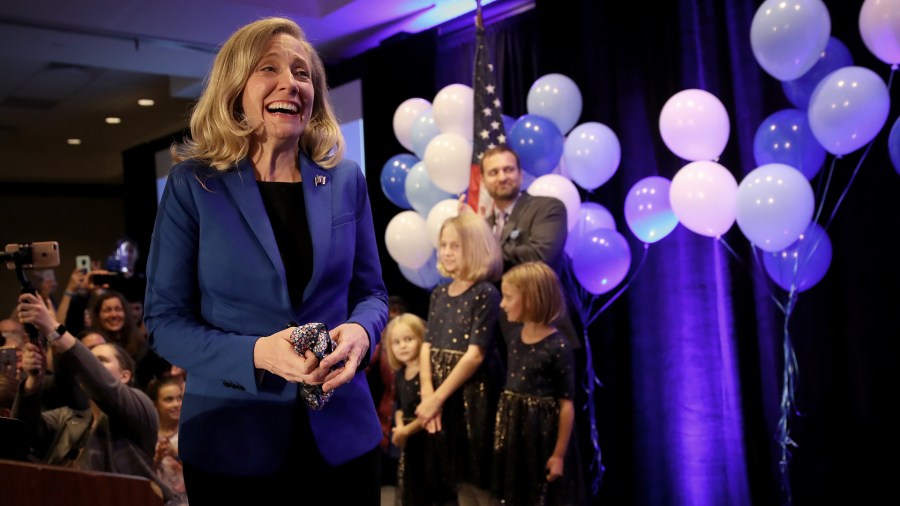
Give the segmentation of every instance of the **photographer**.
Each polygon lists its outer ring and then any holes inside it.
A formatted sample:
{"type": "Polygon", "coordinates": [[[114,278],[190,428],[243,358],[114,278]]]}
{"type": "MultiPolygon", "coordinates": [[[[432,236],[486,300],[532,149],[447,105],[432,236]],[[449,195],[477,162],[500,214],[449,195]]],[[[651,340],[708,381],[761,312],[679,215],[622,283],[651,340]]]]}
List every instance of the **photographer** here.
{"type": "Polygon", "coordinates": [[[111,343],[97,345],[90,351],[60,324],[55,319],[41,299],[31,294],[21,294],[16,311],[20,322],[33,324],[47,341],[49,350],[56,356],[58,367],[72,374],[90,398],[90,408],[83,410],[66,407],[41,411],[41,396],[47,361],[44,349],[28,342],[23,353],[23,366],[27,375],[19,390],[12,412],[12,416],[23,421],[29,426],[33,459],[47,464],[146,477],[158,485],[161,496],[167,498],[171,495],[167,488],[159,485],[152,464],[159,424],[156,409],[145,393],[130,386],[135,368],[130,356],[119,346],[111,343]]]}

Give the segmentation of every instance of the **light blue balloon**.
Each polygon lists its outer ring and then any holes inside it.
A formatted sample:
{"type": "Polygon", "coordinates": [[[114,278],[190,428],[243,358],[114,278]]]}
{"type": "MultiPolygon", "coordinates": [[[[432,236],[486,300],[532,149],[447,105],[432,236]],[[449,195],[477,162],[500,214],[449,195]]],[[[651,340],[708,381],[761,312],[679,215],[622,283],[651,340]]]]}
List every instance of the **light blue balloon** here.
{"type": "Polygon", "coordinates": [[[767,253],[763,255],[764,268],[772,280],[783,289],[790,291],[794,285],[799,293],[814,287],[826,274],[832,259],[832,244],[825,230],[813,221],[798,240],[782,251],[767,253]]]}
{"type": "Polygon", "coordinates": [[[756,132],[754,140],[754,154],[757,166],[765,165],[771,163],[780,163],[796,168],[809,180],[813,179],[820,170],[825,160],[826,154],[825,150],[819,143],[811,131],[806,113],[797,109],[784,109],[769,116],[761,123],[756,132]]]}
{"type": "Polygon", "coordinates": [[[818,60],[811,69],[797,79],[782,82],[783,91],[792,104],[801,110],[806,111],[809,105],[810,98],[817,85],[825,76],[838,69],[853,64],[853,59],[849,50],[843,42],[832,36],[829,40],[824,51],[820,55],[818,60]]]}
{"type": "Polygon", "coordinates": [[[649,176],[638,181],[631,188],[625,199],[624,208],[625,220],[632,232],[637,238],[646,243],[654,243],[669,235],[679,223],[678,219],[672,209],[669,198],[671,184],[670,180],[660,176],[649,176]]]}
{"type": "Polygon", "coordinates": [[[888,137],[888,146],[890,159],[897,173],[900,174],[900,117],[898,117],[893,126],[888,137]]]}
{"type": "Polygon", "coordinates": [[[415,285],[426,290],[431,290],[440,283],[449,282],[451,278],[446,278],[441,275],[437,268],[437,258],[435,253],[423,266],[417,269],[412,269],[399,264],[397,265],[405,279],[415,285]]]}
{"type": "Polygon", "coordinates": [[[780,81],[797,79],[812,68],[827,45],[831,30],[830,16],[827,8],[821,0],[765,0],[758,8],[751,23],[750,38],[751,48],[757,61],[765,71],[780,81]]]}
{"type": "Polygon", "coordinates": [[[884,80],[877,74],[868,68],[856,66],[848,66],[837,70],[825,77],[817,86],[812,95],[808,112],[809,124],[814,135],[821,145],[830,153],[837,155],[844,155],[857,150],[872,140],[884,126],[888,116],[890,107],[890,97],[884,80]]]}
{"type": "Polygon", "coordinates": [[[598,122],[586,122],[575,127],[566,137],[564,143],[564,153],[567,169],[572,181],[582,188],[591,191],[606,183],[614,174],[618,168],[621,160],[621,146],[615,133],[607,126],[598,122]]]}
{"type": "Polygon", "coordinates": [[[418,160],[415,156],[407,153],[391,156],[383,166],[380,177],[380,180],[383,192],[390,201],[402,209],[411,209],[411,206],[406,196],[405,183],[408,173],[412,167],[418,160]]]}
{"type": "Polygon", "coordinates": [[[535,176],[541,176],[551,173],[558,164],[563,153],[565,139],[556,124],[548,118],[527,113],[516,120],[508,135],[508,145],[515,150],[519,157],[522,169],[535,176]]]}
{"type": "Polygon", "coordinates": [[[420,159],[424,159],[425,149],[430,141],[441,132],[434,120],[432,111],[429,109],[418,116],[413,122],[410,128],[410,136],[414,154],[420,159]]]}
{"type": "Polygon", "coordinates": [[[600,204],[593,202],[582,202],[579,209],[579,217],[572,229],[568,233],[564,249],[570,257],[574,256],[575,247],[580,237],[599,228],[616,229],[615,219],[607,208],[600,204]]]}
{"type": "Polygon", "coordinates": [[[532,85],[527,95],[527,100],[526,104],[528,113],[534,115],[542,116],[551,120],[563,134],[572,129],[577,123],[582,111],[582,96],[578,87],[572,79],[562,74],[555,73],[545,75],[537,79],[532,85]]]}
{"type": "Polygon", "coordinates": [[[424,162],[419,161],[412,167],[407,175],[405,183],[405,194],[408,201],[414,210],[423,216],[427,216],[432,207],[439,202],[448,199],[454,198],[454,195],[439,188],[433,183],[426,169],[424,162]]]}
{"type": "Polygon", "coordinates": [[[596,295],[608,292],[616,287],[625,279],[631,264],[631,252],[627,241],[617,230],[607,229],[596,229],[578,240],[572,260],[573,270],[578,281],[589,292],[596,295]]]}

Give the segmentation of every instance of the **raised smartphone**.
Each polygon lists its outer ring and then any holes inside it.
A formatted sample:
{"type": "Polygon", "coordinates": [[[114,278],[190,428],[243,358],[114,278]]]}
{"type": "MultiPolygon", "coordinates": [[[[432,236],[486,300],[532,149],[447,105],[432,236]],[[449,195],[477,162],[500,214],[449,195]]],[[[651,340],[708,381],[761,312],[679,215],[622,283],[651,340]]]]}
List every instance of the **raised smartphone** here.
{"type": "Polygon", "coordinates": [[[81,270],[85,273],[89,272],[91,269],[91,259],[89,255],[77,255],[76,258],[76,269],[81,270]]]}

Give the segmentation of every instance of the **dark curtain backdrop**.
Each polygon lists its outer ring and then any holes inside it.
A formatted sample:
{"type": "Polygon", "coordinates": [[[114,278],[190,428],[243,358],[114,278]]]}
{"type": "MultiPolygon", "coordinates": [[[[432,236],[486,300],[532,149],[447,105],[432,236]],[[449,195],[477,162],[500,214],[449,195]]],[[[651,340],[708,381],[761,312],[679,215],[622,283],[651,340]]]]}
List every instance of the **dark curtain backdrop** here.
{"type": "MultiPolygon", "coordinates": [[[[627,289],[588,329],[594,368],[603,386],[595,392],[596,420],[606,474],[595,504],[626,505],[766,505],[783,503],[776,428],[781,409],[785,317],[772,298],[784,301],[787,294],[769,282],[736,224],[720,241],[692,233],[680,225],[671,235],[647,248],[629,232],[622,212],[625,192],[638,180],[654,174],[670,178],[685,164],[665,147],[658,130],[659,113],[667,99],[682,89],[703,88],[721,99],[731,118],[731,136],[720,161],[739,180],[755,167],[752,142],[757,126],[771,113],[791,106],[778,83],[755,62],[749,43],[750,25],[760,1],[710,1],[636,2],[537,0],[535,9],[493,22],[488,8],[487,40],[496,69],[505,115],[524,115],[528,88],[538,77],[555,71],[575,79],[584,98],[581,122],[598,121],[614,129],[622,145],[622,162],[614,178],[592,193],[582,192],[583,199],[601,203],[614,214],[619,231],[632,243],[633,269],[646,253],[644,266],[626,279],[627,289]]],[[[823,226],[844,190],[848,191],[828,231],[835,250],[829,272],[817,286],[801,294],[787,324],[799,365],[796,410],[791,419],[790,496],[795,504],[866,503],[877,497],[896,497],[890,479],[896,476],[897,435],[888,413],[896,396],[894,374],[897,352],[900,270],[892,244],[900,223],[900,178],[887,157],[886,136],[900,109],[894,104],[887,124],[863,162],[861,150],[834,161],[832,155],[813,183],[818,204],[824,200],[823,226]],[[836,168],[828,193],[823,197],[821,183],[833,161],[836,168]],[[858,174],[850,186],[850,177],[862,160],[858,174]]],[[[367,166],[382,262],[389,291],[406,299],[413,311],[424,316],[429,293],[406,281],[384,247],[383,234],[389,220],[401,210],[386,199],[377,178],[386,159],[403,151],[391,128],[393,113],[402,101],[417,96],[431,101],[439,88],[455,82],[471,84],[474,31],[469,20],[451,27],[393,40],[358,58],[328,69],[333,86],[359,76],[363,79],[367,166]]],[[[829,0],[832,33],[850,48],[855,64],[870,68],[887,80],[891,69],[867,52],[858,30],[859,1],[829,0]]],[[[587,416],[579,415],[582,433],[587,416]]],[[[900,98],[893,85],[892,100],[900,98]]]]}

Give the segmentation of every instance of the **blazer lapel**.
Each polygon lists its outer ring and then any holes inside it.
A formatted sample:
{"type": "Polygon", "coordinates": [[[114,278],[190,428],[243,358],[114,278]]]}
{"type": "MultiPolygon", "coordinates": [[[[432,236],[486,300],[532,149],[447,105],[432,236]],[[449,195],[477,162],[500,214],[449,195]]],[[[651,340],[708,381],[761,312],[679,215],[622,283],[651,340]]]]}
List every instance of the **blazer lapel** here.
{"type": "Polygon", "coordinates": [[[522,214],[523,210],[527,205],[526,203],[530,196],[526,193],[522,192],[516,201],[512,211],[508,217],[501,235],[501,244],[505,243],[509,237],[512,231],[518,229],[517,224],[522,214]]]}
{"type": "Polygon", "coordinates": [[[304,292],[304,301],[314,292],[321,281],[327,259],[328,251],[331,243],[333,212],[333,193],[336,189],[331,173],[309,160],[306,155],[301,154],[299,158],[306,212],[313,246],[313,269],[311,278],[304,292]]]}
{"type": "Polygon", "coordinates": [[[252,165],[247,158],[239,162],[236,170],[224,174],[223,180],[225,186],[232,195],[241,213],[283,281],[286,277],[283,264],[266,210],[259,192],[252,165]]]}

